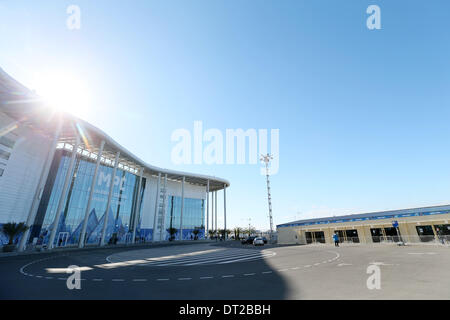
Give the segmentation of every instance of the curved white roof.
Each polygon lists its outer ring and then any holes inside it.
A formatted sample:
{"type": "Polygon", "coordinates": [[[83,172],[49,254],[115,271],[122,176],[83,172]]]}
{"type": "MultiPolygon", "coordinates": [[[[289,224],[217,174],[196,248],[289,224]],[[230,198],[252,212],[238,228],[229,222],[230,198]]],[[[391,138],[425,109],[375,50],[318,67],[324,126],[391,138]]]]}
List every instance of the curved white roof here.
{"type": "MultiPolygon", "coordinates": [[[[113,159],[118,151],[120,152],[120,163],[134,169],[144,168],[144,174],[150,175],[167,174],[168,179],[181,181],[184,176],[187,183],[206,186],[209,180],[210,187],[210,191],[214,191],[222,189],[226,186],[230,186],[229,181],[217,177],[197,174],[156,167],[149,164],[138,157],[117,142],[103,131],[91,124],[70,114],[63,113],[63,125],[59,140],[61,142],[68,143],[74,145],[78,133],[82,132],[87,139],[81,139],[81,143],[80,147],[95,153],[98,151],[102,140],[106,141],[103,153],[103,157],[113,159]]],[[[16,81],[0,68],[0,110],[21,124],[32,127],[40,133],[52,136],[56,129],[57,125],[57,118],[54,111],[43,103],[39,96],[16,81]]]]}

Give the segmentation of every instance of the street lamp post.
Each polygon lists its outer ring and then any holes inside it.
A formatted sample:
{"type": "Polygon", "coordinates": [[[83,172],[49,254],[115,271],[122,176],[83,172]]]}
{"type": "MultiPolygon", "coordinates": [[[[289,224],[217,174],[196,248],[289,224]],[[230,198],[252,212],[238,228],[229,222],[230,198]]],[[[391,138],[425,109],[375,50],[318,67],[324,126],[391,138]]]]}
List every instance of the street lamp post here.
{"type": "Polygon", "coordinates": [[[269,211],[270,225],[270,241],[272,244],[273,236],[273,222],[272,213],[271,194],[270,186],[269,173],[269,163],[273,158],[273,156],[269,154],[265,154],[267,155],[261,155],[261,156],[260,160],[265,163],[266,169],[266,178],[267,184],[268,202],[269,211]]]}

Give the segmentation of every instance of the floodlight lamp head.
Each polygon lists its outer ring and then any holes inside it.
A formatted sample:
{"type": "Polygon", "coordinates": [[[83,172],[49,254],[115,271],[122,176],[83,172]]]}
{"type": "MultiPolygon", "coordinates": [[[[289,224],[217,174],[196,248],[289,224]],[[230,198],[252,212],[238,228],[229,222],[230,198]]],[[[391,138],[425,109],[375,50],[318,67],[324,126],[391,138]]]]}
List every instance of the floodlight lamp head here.
{"type": "Polygon", "coordinates": [[[260,161],[267,163],[270,162],[271,159],[272,161],[273,157],[273,156],[267,153],[266,155],[261,155],[260,161]]]}

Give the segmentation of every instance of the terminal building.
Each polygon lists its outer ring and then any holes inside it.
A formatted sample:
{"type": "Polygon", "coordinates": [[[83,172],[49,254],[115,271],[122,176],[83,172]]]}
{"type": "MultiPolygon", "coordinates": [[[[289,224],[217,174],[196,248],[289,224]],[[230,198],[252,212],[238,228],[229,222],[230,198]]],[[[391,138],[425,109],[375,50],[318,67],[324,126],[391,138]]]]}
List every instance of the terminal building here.
{"type": "MultiPolygon", "coordinates": [[[[144,162],[99,129],[87,122],[70,115],[57,112],[46,106],[36,94],[20,84],[0,69],[0,230],[2,225],[9,222],[26,223],[29,229],[14,240],[20,251],[32,245],[41,245],[51,248],[63,246],[99,246],[109,244],[175,240],[193,240],[205,238],[209,230],[217,231],[218,201],[218,192],[223,191],[223,208],[219,208],[224,217],[224,229],[226,229],[226,189],[230,184],[226,179],[159,168],[144,162]]],[[[0,231],[0,245],[6,244],[9,240],[0,231]]]]}
{"type": "Polygon", "coordinates": [[[450,205],[417,208],[349,215],[303,220],[277,225],[278,242],[282,244],[334,243],[332,238],[333,234],[337,234],[340,242],[363,243],[371,243],[394,242],[402,241],[407,243],[436,242],[446,243],[450,241],[450,205]]]}

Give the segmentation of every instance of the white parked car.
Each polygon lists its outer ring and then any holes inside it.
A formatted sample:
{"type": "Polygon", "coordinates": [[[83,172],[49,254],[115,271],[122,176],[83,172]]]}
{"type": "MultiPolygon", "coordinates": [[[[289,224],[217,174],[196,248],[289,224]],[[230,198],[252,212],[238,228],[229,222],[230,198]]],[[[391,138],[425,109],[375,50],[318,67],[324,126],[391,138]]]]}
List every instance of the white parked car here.
{"type": "Polygon", "coordinates": [[[262,237],[258,237],[254,239],[253,244],[255,246],[262,245],[262,246],[264,245],[264,241],[262,237]]]}

